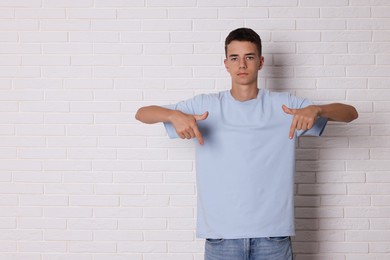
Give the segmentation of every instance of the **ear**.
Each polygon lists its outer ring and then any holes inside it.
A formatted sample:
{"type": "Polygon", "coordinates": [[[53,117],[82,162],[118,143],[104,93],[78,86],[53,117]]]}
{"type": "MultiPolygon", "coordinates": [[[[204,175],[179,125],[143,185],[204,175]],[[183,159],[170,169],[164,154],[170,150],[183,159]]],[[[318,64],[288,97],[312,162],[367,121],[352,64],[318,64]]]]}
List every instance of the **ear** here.
{"type": "Polygon", "coordinates": [[[264,58],[262,55],[260,58],[259,70],[261,70],[264,64],[264,58]]]}
{"type": "Polygon", "coordinates": [[[224,63],[226,70],[229,70],[228,63],[227,64],[227,59],[224,59],[224,63]]]}

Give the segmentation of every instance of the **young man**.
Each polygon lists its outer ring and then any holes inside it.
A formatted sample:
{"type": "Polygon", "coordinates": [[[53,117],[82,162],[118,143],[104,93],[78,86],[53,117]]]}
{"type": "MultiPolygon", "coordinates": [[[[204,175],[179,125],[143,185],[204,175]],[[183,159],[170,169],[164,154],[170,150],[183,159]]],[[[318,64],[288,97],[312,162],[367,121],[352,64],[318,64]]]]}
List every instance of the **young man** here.
{"type": "Polygon", "coordinates": [[[260,36],[249,28],[239,28],[229,34],[225,42],[225,66],[231,77],[231,90],[213,94],[198,95],[189,100],[165,107],[151,106],[140,108],[136,115],[137,119],[147,124],[163,122],[170,137],[186,139],[195,138],[198,200],[197,236],[206,239],[205,252],[205,260],[285,260],[292,259],[292,254],[290,236],[294,235],[293,193],[295,154],[295,140],[298,136],[307,135],[320,136],[328,120],[347,122],[356,119],[358,115],[354,107],[345,104],[313,105],[310,101],[296,97],[287,93],[276,93],[258,89],[258,72],[264,64],[260,36]]]}

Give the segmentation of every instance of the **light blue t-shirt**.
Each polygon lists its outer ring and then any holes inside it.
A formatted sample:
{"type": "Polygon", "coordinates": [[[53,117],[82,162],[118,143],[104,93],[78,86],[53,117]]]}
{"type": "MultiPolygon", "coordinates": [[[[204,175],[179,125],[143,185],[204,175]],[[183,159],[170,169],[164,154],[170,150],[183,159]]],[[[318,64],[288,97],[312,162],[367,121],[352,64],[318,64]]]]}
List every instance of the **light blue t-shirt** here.
{"type": "MultiPolygon", "coordinates": [[[[257,98],[243,102],[235,100],[229,90],[214,94],[205,94],[196,96],[191,99],[165,107],[191,114],[203,114],[206,110],[210,113],[205,121],[198,121],[198,126],[204,139],[204,145],[200,145],[196,138],[196,172],[198,197],[197,212],[197,237],[204,238],[223,238],[227,239],[284,236],[294,236],[294,211],[293,196],[295,161],[295,137],[301,135],[311,135],[320,136],[327,122],[326,118],[319,118],[311,130],[298,132],[292,140],[288,138],[292,116],[285,113],[282,109],[283,104],[290,108],[302,108],[312,104],[310,101],[298,98],[288,93],[279,93],[260,89],[257,98]]],[[[179,137],[171,123],[164,123],[169,137],[174,138],[179,137]]]]}

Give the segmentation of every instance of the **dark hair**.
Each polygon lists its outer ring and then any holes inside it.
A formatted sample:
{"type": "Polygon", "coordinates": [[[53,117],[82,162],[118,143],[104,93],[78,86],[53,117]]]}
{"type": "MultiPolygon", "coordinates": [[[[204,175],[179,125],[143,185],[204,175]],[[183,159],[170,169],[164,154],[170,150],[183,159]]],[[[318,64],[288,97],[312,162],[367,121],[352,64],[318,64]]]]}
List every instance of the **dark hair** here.
{"type": "Polygon", "coordinates": [[[256,46],[260,56],[262,55],[262,45],[260,36],[253,30],[249,28],[239,28],[230,32],[228,36],[226,37],[225,42],[225,54],[227,57],[227,47],[231,42],[235,40],[238,41],[248,41],[254,43],[256,46]]]}

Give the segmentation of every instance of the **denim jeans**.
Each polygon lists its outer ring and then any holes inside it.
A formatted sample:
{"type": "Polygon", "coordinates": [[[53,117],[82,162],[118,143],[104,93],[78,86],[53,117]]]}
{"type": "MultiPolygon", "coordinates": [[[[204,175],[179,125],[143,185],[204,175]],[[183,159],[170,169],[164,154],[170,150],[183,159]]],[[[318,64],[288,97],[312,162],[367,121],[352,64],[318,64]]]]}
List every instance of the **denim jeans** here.
{"type": "Polygon", "coordinates": [[[256,238],[234,239],[206,239],[205,246],[205,260],[293,260],[291,241],[290,237],[269,237],[267,238],[256,238]]]}

